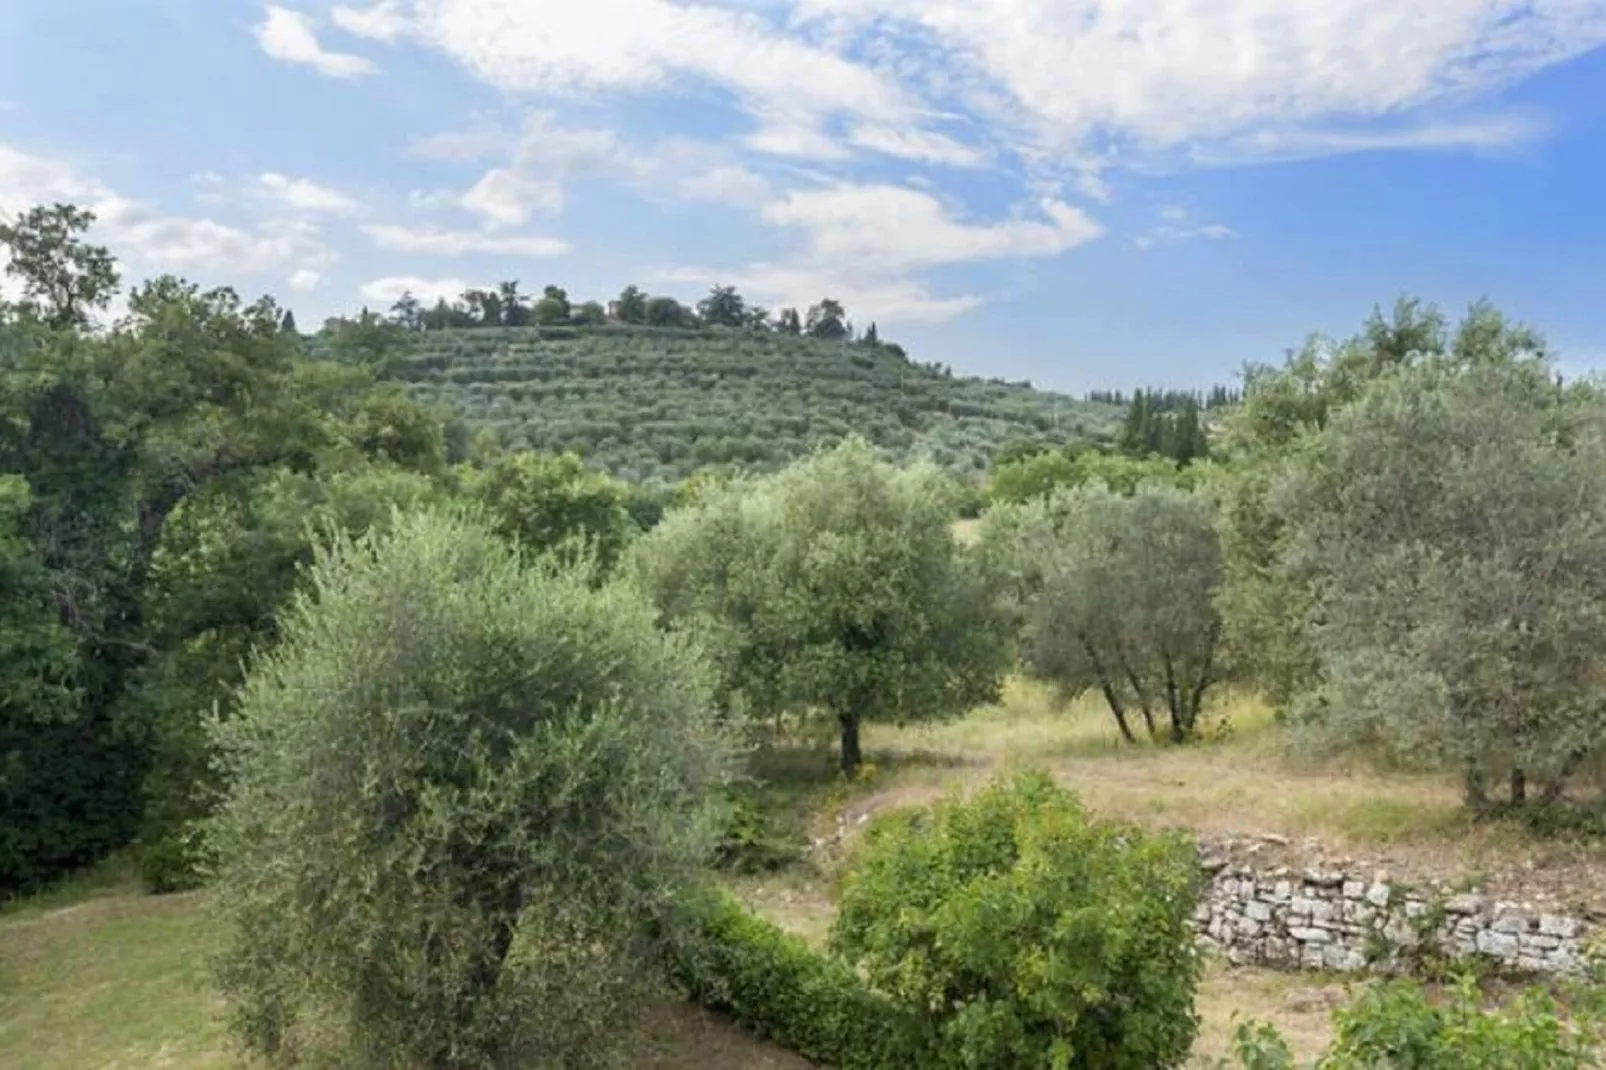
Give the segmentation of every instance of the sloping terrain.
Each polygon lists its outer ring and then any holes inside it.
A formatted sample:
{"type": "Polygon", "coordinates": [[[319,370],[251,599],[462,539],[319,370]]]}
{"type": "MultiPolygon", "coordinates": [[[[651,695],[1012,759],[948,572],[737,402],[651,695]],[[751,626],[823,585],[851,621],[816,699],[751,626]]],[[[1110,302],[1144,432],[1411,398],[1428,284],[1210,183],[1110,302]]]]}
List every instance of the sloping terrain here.
{"type": "Polygon", "coordinates": [[[778,468],[816,445],[857,433],[905,458],[924,455],[961,474],[980,471],[999,447],[1014,439],[1041,437],[1058,443],[1074,436],[1113,434],[1123,410],[1015,383],[954,376],[941,367],[911,362],[897,348],[723,329],[673,330],[612,325],[598,328],[486,328],[434,331],[416,335],[398,373],[418,401],[446,404],[473,429],[489,428],[504,447],[554,451],[572,449],[619,476],[638,481],[673,481],[700,467],[726,464],[762,470],[778,468]]]}

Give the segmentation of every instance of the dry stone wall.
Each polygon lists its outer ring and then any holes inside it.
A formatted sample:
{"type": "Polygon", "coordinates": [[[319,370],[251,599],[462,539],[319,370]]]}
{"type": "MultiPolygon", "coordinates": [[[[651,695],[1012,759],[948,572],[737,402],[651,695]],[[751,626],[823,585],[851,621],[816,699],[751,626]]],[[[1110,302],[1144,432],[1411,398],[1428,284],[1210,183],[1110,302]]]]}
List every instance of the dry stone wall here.
{"type": "Polygon", "coordinates": [[[1483,959],[1501,972],[1558,976],[1575,975],[1582,967],[1591,930],[1590,920],[1573,915],[1551,913],[1473,893],[1450,893],[1389,880],[1384,873],[1365,874],[1338,869],[1277,867],[1264,868],[1218,855],[1203,843],[1201,862],[1208,880],[1194,919],[1201,945],[1236,964],[1298,970],[1409,972],[1429,958],[1456,960],[1483,959]]]}

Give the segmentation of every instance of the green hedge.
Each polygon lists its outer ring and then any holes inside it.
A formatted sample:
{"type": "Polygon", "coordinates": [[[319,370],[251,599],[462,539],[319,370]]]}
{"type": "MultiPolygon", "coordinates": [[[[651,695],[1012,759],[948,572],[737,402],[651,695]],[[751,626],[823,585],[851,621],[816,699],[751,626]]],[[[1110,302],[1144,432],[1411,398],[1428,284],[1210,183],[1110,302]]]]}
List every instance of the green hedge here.
{"type": "Polygon", "coordinates": [[[804,941],[751,914],[726,892],[713,892],[686,907],[670,945],[668,964],[672,978],[686,988],[692,1000],[815,1062],[847,1070],[910,1070],[927,1064],[920,1026],[891,1000],[867,988],[849,966],[811,949],[804,941]]]}

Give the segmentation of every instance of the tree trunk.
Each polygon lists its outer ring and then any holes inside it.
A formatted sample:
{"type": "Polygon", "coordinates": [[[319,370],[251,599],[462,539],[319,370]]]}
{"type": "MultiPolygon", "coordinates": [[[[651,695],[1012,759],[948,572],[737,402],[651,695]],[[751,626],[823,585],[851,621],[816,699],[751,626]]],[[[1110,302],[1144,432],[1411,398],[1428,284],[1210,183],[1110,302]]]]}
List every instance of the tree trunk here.
{"type": "Polygon", "coordinates": [[[839,718],[841,733],[841,771],[848,779],[854,776],[862,762],[862,756],[860,740],[860,720],[856,714],[841,714],[839,718]]]}
{"type": "Polygon", "coordinates": [[[1181,698],[1175,675],[1174,667],[1169,652],[1164,658],[1167,699],[1171,722],[1171,742],[1180,744],[1185,741],[1187,734],[1185,725],[1186,711],[1181,708],[1181,698]]]}
{"type": "Polygon", "coordinates": [[[1483,772],[1475,762],[1469,762],[1464,777],[1464,801],[1477,817],[1487,816],[1490,808],[1486,780],[1483,772]]]}
{"type": "Polygon", "coordinates": [[[1135,673],[1128,667],[1126,671],[1127,678],[1140,702],[1140,708],[1146,727],[1147,733],[1151,741],[1156,738],[1157,730],[1149,697],[1135,673]]]}
{"type": "Polygon", "coordinates": [[[1095,673],[1099,677],[1101,691],[1104,695],[1124,739],[1129,743],[1136,743],[1127,718],[1124,705],[1109,674],[1105,669],[1092,643],[1083,636],[1082,642],[1095,673]]]}

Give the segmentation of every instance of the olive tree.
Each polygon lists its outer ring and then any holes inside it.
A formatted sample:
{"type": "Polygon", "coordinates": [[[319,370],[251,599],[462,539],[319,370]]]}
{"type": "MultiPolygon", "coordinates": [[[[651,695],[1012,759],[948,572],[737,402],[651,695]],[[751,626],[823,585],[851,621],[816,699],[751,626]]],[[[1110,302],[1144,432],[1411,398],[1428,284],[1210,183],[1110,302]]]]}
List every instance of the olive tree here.
{"type": "Polygon", "coordinates": [[[1606,402],[1592,388],[1560,388],[1543,357],[1496,355],[1426,361],[1378,380],[1354,403],[1337,412],[1272,493],[1272,503],[1289,528],[1280,562],[1283,573],[1310,593],[1304,632],[1318,662],[1318,679],[1295,706],[1296,719],[1323,740],[1379,742],[1404,758],[1461,771],[1468,805],[1480,811],[1494,804],[1493,782],[1506,780],[1510,802],[1559,800],[1573,774],[1606,746],[1606,644],[1606,402]]]}
{"type": "Polygon", "coordinates": [[[1213,601],[1223,565],[1212,503],[1204,494],[1155,483],[1143,483],[1129,496],[1096,482],[1056,490],[1047,498],[991,510],[983,522],[983,547],[1002,588],[1011,592],[1021,627],[1024,661],[1031,672],[1072,696],[1093,688],[1102,694],[1124,739],[1135,742],[1134,715],[1140,716],[1150,738],[1161,734],[1160,714],[1166,716],[1165,734],[1178,743],[1194,734],[1206,692],[1218,679],[1219,618],[1213,601]]]}
{"type": "Polygon", "coordinates": [[[653,532],[636,544],[630,570],[668,621],[697,631],[716,655],[725,707],[757,717],[796,712],[829,717],[840,733],[842,769],[851,775],[861,761],[860,728],[867,721],[903,722],[955,716],[996,696],[1008,653],[999,602],[953,533],[955,483],[932,465],[898,468],[878,460],[864,441],[850,440],[768,478],[709,489],[687,508],[671,511],[653,532]]]}
{"type": "Polygon", "coordinates": [[[728,768],[729,748],[715,720],[697,653],[657,628],[651,608],[632,592],[552,561],[529,562],[477,521],[459,513],[425,512],[398,517],[386,533],[334,540],[281,620],[281,642],[252,666],[234,716],[213,726],[226,768],[227,796],[207,827],[219,906],[230,937],[219,974],[240,1040],[275,1065],[314,1056],[353,1066],[455,1068],[596,1065],[608,1055],[624,1003],[650,975],[645,939],[660,908],[701,871],[717,820],[707,809],[728,768]]]}

